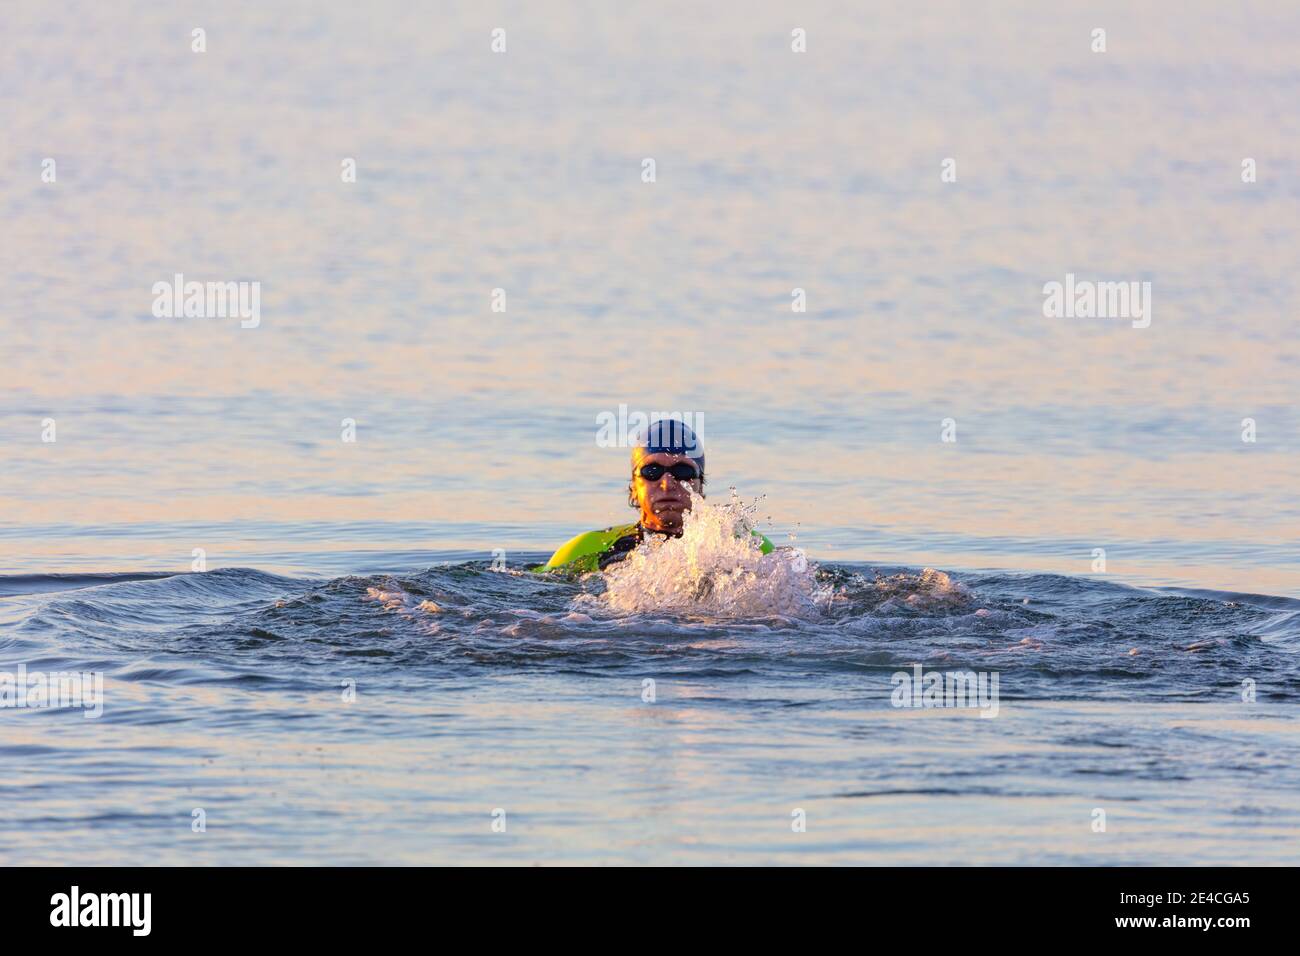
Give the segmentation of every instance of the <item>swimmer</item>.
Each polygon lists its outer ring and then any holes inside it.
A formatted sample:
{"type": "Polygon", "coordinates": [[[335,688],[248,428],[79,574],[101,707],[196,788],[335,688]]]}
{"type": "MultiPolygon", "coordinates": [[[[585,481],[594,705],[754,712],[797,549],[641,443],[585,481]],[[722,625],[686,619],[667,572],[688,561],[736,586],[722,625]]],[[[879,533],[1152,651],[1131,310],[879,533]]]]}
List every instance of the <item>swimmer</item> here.
{"type": "MultiPolygon", "coordinates": [[[[602,570],[623,559],[649,536],[678,537],[682,535],[685,514],[692,506],[692,493],[704,497],[705,459],[702,443],[688,425],[674,419],[659,419],[639,434],[631,452],[631,476],[628,487],[628,504],[639,511],[639,519],[634,523],[579,534],[556,551],[548,562],[535,570],[577,572],[602,570]]],[[[760,536],[762,553],[770,553],[774,547],[766,537],[760,536]]]]}

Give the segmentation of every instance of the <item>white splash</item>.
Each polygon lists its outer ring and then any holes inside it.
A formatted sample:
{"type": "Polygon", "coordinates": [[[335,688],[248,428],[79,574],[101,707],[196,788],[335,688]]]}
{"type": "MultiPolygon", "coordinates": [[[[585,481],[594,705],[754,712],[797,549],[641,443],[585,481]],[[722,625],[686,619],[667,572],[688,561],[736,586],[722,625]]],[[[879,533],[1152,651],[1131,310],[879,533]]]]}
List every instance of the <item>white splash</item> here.
{"type": "Polygon", "coordinates": [[[390,588],[372,587],[367,587],[366,599],[381,604],[387,611],[400,611],[406,609],[411,604],[411,596],[394,583],[390,588]]]}
{"type": "Polygon", "coordinates": [[[757,502],[746,507],[733,488],[729,502],[714,505],[692,492],[692,508],[684,516],[683,534],[675,539],[651,535],[626,558],[604,571],[606,587],[598,601],[616,612],[674,612],[713,617],[807,617],[819,615],[820,596],[813,568],[799,548],[780,548],[763,556],[760,538],[752,534],[757,502]]]}
{"type": "Polygon", "coordinates": [[[973,597],[967,588],[951,579],[947,573],[927,567],[918,575],[904,573],[878,577],[873,585],[877,593],[883,600],[879,608],[889,609],[893,606],[902,606],[924,611],[934,611],[946,608],[959,608],[970,603],[973,597]]]}

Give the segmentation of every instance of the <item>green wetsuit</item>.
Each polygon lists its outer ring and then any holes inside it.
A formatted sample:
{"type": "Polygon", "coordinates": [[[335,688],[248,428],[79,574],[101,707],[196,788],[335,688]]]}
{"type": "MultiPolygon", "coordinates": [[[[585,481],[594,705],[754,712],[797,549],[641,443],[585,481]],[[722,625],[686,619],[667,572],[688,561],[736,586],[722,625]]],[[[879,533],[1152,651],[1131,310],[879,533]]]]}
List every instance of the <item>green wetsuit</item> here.
{"type": "MultiPolygon", "coordinates": [[[[583,573],[605,569],[610,564],[622,559],[643,540],[644,533],[637,522],[579,534],[558,549],[545,565],[534,567],[533,571],[548,572],[560,570],[573,573],[583,573]]],[[[755,531],[753,534],[761,539],[761,553],[768,554],[775,549],[769,539],[755,531]]]]}

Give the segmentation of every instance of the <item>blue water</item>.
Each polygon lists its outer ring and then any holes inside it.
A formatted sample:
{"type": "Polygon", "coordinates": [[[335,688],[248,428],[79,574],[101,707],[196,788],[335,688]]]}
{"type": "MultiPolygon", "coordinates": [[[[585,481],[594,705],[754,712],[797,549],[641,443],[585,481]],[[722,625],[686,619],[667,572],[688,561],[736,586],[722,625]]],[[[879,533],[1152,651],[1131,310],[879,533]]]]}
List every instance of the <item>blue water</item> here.
{"type": "Polygon", "coordinates": [[[292,576],[235,568],[177,575],[23,575],[0,578],[0,666],[105,672],[104,715],[90,721],[74,710],[5,710],[7,863],[61,858],[75,834],[76,862],[191,863],[649,862],[1120,863],[1294,863],[1300,792],[1296,707],[1300,694],[1300,601],[1235,594],[1179,594],[1051,575],[964,573],[939,586],[910,570],[844,563],[817,571],[834,600],[808,620],[607,613],[579,598],[602,591],[599,577],[576,582],[540,578],[519,569],[539,552],[500,572],[487,561],[454,560],[387,574],[292,576]],[[893,707],[891,675],[919,663],[927,670],[998,672],[999,712],[893,707]],[[1242,679],[1256,681],[1255,701],[1242,701],[1242,679]],[[1092,832],[1094,810],[1107,812],[1105,833],[1092,832]],[[206,831],[192,832],[193,810],[205,811],[206,831]],[[492,831],[494,810],[505,810],[506,832],[492,831]],[[805,812],[806,833],[790,829],[794,811],[805,812]],[[655,700],[642,699],[647,677],[655,682],[655,700]]]}

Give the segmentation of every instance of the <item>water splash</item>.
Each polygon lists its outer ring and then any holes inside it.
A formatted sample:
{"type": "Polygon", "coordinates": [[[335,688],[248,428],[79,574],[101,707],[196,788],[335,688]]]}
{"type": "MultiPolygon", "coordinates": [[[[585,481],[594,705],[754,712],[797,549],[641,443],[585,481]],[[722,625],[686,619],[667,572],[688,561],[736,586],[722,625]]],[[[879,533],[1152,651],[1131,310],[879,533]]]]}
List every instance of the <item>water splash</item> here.
{"type": "Polygon", "coordinates": [[[761,554],[761,539],[753,534],[758,502],[746,505],[732,488],[730,500],[716,505],[691,491],[692,508],[684,517],[683,535],[674,539],[651,536],[624,560],[606,570],[604,594],[590,597],[608,609],[623,613],[670,612],[720,618],[763,617],[808,618],[818,616],[826,596],[816,581],[816,570],[799,548],[780,548],[767,555],[761,554]]]}
{"type": "Polygon", "coordinates": [[[926,567],[919,575],[904,573],[877,577],[874,586],[877,595],[882,598],[880,608],[888,608],[896,605],[931,612],[954,608],[963,608],[972,602],[973,596],[967,588],[952,579],[947,573],[926,567]]]}

